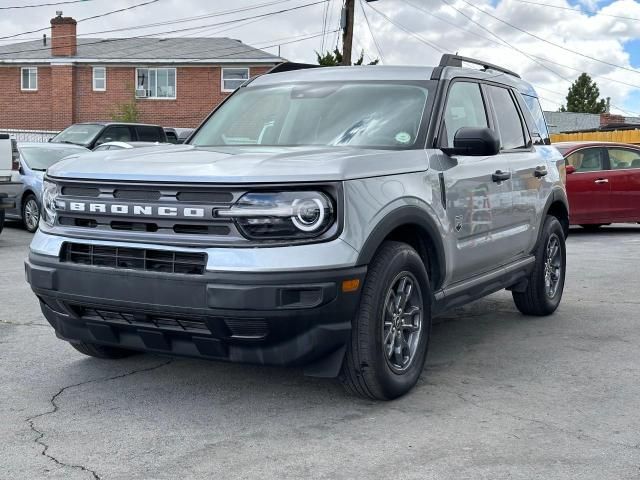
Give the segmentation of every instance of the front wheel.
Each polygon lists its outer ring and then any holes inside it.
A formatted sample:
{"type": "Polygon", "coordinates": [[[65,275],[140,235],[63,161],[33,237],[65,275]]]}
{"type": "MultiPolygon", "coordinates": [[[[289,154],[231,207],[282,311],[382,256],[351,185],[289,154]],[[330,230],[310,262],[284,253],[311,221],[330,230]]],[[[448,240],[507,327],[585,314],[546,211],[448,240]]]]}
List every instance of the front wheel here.
{"type": "Polygon", "coordinates": [[[37,200],[35,196],[30,193],[24,200],[22,207],[22,217],[23,223],[25,227],[28,232],[33,233],[37,230],[40,218],[40,209],[37,200]]]}
{"type": "Polygon", "coordinates": [[[512,295],[517,308],[525,315],[544,316],[552,314],[558,307],[562,297],[565,279],[566,267],[566,249],[564,232],[560,223],[556,217],[547,216],[543,228],[541,237],[535,253],[536,257],[534,267],[529,277],[526,289],[521,292],[512,291],[512,295]]]}
{"type": "Polygon", "coordinates": [[[424,367],[427,352],[431,326],[431,293],[427,271],[418,253],[409,245],[398,242],[385,242],[372,261],[364,285],[359,310],[353,322],[352,338],[348,347],[341,374],[341,380],[347,390],[362,397],[380,400],[389,400],[407,393],[417,382],[424,367]]]}

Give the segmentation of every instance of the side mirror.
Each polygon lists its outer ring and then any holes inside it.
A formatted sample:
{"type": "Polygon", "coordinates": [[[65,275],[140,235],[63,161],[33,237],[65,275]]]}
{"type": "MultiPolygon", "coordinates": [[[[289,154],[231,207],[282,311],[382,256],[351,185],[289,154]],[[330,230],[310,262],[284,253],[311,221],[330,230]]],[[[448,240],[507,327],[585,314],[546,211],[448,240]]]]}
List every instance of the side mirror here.
{"type": "Polygon", "coordinates": [[[500,139],[494,131],[488,128],[480,128],[462,127],[455,134],[453,148],[440,148],[444,153],[450,156],[460,155],[467,156],[490,156],[497,155],[500,151],[500,139]]]}
{"type": "Polygon", "coordinates": [[[566,173],[567,175],[572,174],[576,172],[576,170],[575,166],[571,165],[566,165],[566,169],[565,167],[566,173]]]}

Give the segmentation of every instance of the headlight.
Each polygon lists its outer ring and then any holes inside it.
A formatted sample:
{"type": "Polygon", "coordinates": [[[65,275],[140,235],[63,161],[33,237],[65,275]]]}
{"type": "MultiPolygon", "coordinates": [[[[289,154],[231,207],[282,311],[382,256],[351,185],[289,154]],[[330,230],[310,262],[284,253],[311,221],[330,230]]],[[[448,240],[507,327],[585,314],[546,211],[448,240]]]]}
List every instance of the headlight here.
{"type": "Polygon", "coordinates": [[[42,219],[48,226],[52,227],[54,226],[57,214],[56,207],[56,203],[59,192],[58,185],[49,181],[45,180],[43,185],[42,206],[42,219]]]}
{"type": "Polygon", "coordinates": [[[322,235],[335,223],[335,209],[329,196],[324,193],[316,191],[286,191],[282,192],[251,192],[246,194],[230,209],[216,210],[216,217],[233,219],[246,237],[253,239],[313,238],[322,235]]]}

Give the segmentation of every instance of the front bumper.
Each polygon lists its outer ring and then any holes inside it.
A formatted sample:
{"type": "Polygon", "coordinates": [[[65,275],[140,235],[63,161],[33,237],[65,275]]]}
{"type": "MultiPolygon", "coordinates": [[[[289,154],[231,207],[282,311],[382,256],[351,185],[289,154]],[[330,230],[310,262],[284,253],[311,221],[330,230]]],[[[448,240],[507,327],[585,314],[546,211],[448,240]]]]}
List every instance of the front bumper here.
{"type": "Polygon", "coordinates": [[[43,313],[60,338],[73,342],[88,342],[136,350],[249,363],[292,366],[305,365],[307,374],[319,376],[336,376],[339,370],[346,344],[350,338],[351,322],[358,308],[360,291],[344,293],[341,288],[343,280],[359,279],[362,286],[366,272],[366,267],[314,271],[265,273],[229,272],[206,272],[202,275],[185,275],[78,265],[61,261],[57,258],[32,252],[25,262],[27,280],[40,300],[43,313]]]}

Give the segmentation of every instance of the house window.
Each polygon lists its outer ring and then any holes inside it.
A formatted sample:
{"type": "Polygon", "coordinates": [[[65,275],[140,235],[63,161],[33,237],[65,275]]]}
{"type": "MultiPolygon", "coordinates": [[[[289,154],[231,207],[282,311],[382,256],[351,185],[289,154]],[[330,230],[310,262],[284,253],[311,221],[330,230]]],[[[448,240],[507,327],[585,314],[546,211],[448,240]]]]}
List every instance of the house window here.
{"type": "Polygon", "coordinates": [[[249,68],[222,68],[222,92],[231,92],[240,87],[243,83],[249,79],[249,68]]]}
{"type": "Polygon", "coordinates": [[[93,91],[106,91],[106,67],[93,67],[93,91]]]}
{"type": "Polygon", "coordinates": [[[136,71],[136,97],[141,98],[166,99],[176,99],[176,68],[138,68],[136,71]]]}
{"type": "Polygon", "coordinates": [[[37,67],[25,67],[21,69],[21,90],[26,91],[36,91],[38,88],[37,67]]]}

